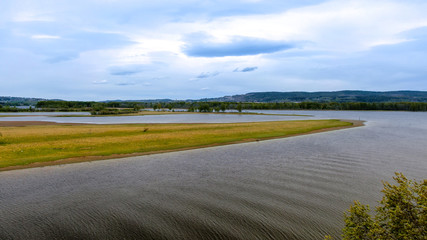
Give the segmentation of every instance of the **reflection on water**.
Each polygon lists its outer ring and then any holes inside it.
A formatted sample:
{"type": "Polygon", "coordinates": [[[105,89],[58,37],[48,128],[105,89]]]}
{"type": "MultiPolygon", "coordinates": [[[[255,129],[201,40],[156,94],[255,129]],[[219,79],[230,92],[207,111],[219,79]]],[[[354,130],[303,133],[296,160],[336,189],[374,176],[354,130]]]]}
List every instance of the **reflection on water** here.
{"type": "Polygon", "coordinates": [[[365,127],[280,139],[203,149],[122,159],[4,172],[0,172],[0,239],[322,239],[327,232],[339,238],[343,213],[355,199],[374,205],[380,197],[381,180],[390,180],[394,171],[401,171],[410,178],[423,179],[427,170],[427,128],[426,113],[386,112],[307,112],[318,118],[339,118],[368,120],[365,127]]]}

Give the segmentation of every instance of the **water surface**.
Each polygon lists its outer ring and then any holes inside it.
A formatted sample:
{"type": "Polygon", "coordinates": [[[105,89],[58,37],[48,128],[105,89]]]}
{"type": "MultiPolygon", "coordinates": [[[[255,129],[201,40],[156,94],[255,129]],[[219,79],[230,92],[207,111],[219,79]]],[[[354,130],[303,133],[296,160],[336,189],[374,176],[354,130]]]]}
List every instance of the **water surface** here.
{"type": "MultiPolygon", "coordinates": [[[[330,234],[338,237],[343,224],[342,219],[343,213],[356,198],[364,203],[375,204],[380,198],[381,180],[390,180],[395,171],[402,172],[410,178],[423,179],[427,170],[427,113],[391,112],[284,111],[278,113],[314,114],[316,118],[362,119],[367,121],[365,127],[355,128],[295,137],[171,153],[128,158],[4,172],[0,172],[0,239],[323,239],[323,235],[330,234]]],[[[167,115],[174,118],[182,115],[167,115]]]]}
{"type": "Polygon", "coordinates": [[[4,117],[0,118],[0,121],[44,121],[62,123],[76,123],[99,124],[117,124],[140,123],[223,123],[246,122],[275,121],[289,120],[310,119],[312,116],[303,116],[259,115],[235,114],[215,114],[203,113],[199,114],[195,113],[185,114],[174,114],[152,115],[130,116],[107,116],[101,117],[97,116],[77,117],[59,117],[55,115],[84,115],[75,113],[71,114],[67,113],[51,113],[50,115],[40,114],[36,114],[27,116],[13,117],[4,117]]]}

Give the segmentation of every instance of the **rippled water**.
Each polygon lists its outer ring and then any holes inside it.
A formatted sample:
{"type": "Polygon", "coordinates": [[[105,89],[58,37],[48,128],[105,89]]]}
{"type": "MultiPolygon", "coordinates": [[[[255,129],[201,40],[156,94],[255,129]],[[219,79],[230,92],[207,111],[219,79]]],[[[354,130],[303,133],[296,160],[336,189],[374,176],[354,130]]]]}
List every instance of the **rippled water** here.
{"type": "MultiPolygon", "coordinates": [[[[364,203],[374,204],[380,198],[381,180],[390,180],[395,171],[402,172],[410,178],[426,179],[427,165],[427,113],[391,112],[364,112],[304,111],[305,114],[314,114],[316,118],[366,119],[367,125],[363,127],[288,138],[171,153],[112,160],[4,172],[0,172],[0,239],[323,239],[323,235],[330,234],[339,237],[343,213],[356,198],[364,203]]],[[[287,111],[279,113],[295,113],[287,111]]]]}

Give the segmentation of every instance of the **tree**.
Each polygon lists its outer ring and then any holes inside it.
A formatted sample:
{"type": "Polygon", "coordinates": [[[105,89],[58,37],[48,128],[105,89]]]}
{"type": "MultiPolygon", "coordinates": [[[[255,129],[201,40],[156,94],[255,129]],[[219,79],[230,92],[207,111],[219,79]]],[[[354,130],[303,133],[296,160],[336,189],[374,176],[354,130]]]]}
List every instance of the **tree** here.
{"type": "Polygon", "coordinates": [[[168,107],[169,111],[172,111],[173,107],[174,109],[174,104],[173,103],[169,103],[167,106],[167,109],[168,107]]]}
{"type": "Polygon", "coordinates": [[[133,105],[133,110],[137,112],[140,111],[141,107],[139,104],[135,103],[133,105]]]}
{"type": "Polygon", "coordinates": [[[201,105],[200,103],[198,110],[199,108],[199,112],[212,112],[212,108],[210,107],[208,103],[202,103],[201,105]]]}
{"type": "Polygon", "coordinates": [[[239,113],[242,112],[242,104],[239,102],[237,105],[237,109],[239,113]]]}
{"type": "Polygon", "coordinates": [[[343,240],[364,239],[372,239],[371,232],[371,228],[372,230],[374,224],[369,213],[370,210],[368,205],[362,205],[359,201],[355,201],[353,207],[352,205],[345,215],[345,227],[343,230],[343,240]]]}
{"type": "Polygon", "coordinates": [[[227,104],[225,103],[221,103],[220,110],[223,112],[225,112],[227,108],[227,104]]]}
{"type": "Polygon", "coordinates": [[[157,103],[157,109],[160,110],[164,107],[162,105],[159,101],[159,103],[157,103]]]}
{"type": "MultiPolygon", "coordinates": [[[[427,178],[420,182],[416,182],[408,179],[401,173],[396,173],[394,179],[398,184],[396,186],[384,181],[383,197],[379,205],[376,209],[376,214],[373,219],[369,214],[369,205],[364,205],[357,201],[350,208],[345,215],[345,226],[343,229],[343,240],[358,239],[422,239],[427,240],[427,178]]],[[[328,235],[326,239],[331,239],[328,235]]]]}

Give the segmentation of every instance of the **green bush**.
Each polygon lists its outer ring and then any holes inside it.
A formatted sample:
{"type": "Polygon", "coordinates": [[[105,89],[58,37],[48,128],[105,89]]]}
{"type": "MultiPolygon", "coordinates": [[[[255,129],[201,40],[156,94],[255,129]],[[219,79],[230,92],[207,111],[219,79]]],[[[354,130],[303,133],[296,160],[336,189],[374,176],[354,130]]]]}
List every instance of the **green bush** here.
{"type": "MultiPolygon", "coordinates": [[[[376,209],[374,218],[369,215],[369,206],[356,201],[345,214],[345,225],[342,236],[344,240],[348,240],[361,239],[365,240],[376,239],[384,240],[393,239],[412,239],[416,240],[420,239],[427,240],[427,178],[420,182],[409,180],[401,173],[397,173],[393,178],[397,184],[393,185],[384,181],[383,197],[379,205],[376,209]]],[[[325,239],[332,239],[328,235],[325,239]]]]}

